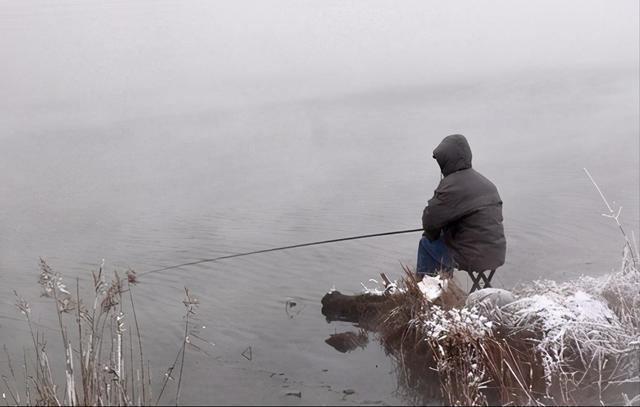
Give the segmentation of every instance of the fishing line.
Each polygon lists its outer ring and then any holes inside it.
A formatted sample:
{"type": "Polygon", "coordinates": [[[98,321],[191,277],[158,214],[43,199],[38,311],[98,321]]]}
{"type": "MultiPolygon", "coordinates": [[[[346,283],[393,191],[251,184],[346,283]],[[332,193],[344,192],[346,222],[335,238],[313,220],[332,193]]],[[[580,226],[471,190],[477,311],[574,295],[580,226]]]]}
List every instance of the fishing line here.
{"type": "Polygon", "coordinates": [[[383,236],[419,232],[423,231],[423,228],[416,229],[404,230],[380,233],[348,237],[327,240],[298,244],[272,248],[234,254],[205,259],[198,260],[179,264],[146,271],[139,274],[140,276],[188,266],[228,259],[264,253],[284,250],[338,242],[361,239],[383,236]]]}

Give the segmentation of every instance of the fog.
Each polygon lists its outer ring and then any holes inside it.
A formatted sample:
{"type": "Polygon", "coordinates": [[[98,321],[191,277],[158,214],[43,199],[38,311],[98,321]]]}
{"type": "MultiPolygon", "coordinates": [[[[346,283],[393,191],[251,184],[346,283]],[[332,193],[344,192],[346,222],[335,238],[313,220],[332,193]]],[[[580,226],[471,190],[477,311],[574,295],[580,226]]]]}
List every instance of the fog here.
{"type": "MultiPolygon", "coordinates": [[[[15,308],[13,289],[32,302],[34,316],[50,308],[36,284],[40,256],[74,288],[89,289],[95,285],[91,274],[105,258],[105,271],[133,269],[141,272],[195,260],[300,243],[420,227],[422,210],[441,177],[431,151],[449,133],[465,133],[473,151],[475,168],[495,183],[504,202],[507,259],[491,283],[504,289],[542,277],[562,282],[583,275],[602,276],[619,266],[623,240],[613,220],[600,216],[606,208],[581,168],[587,166],[614,207],[623,206],[621,220],[629,233],[640,227],[639,66],[639,4],[637,0],[577,1],[188,1],[0,1],[0,340],[18,361],[31,337],[15,308]]],[[[374,341],[364,350],[342,355],[324,343],[325,338],[351,324],[327,324],[320,311],[320,299],[332,286],[346,293],[358,292],[383,272],[393,280],[402,277],[400,263],[414,268],[419,233],[314,246],[201,264],[142,276],[135,290],[137,312],[154,378],[161,378],[183,338],[183,298],[185,285],[201,300],[196,319],[201,335],[216,345],[208,354],[186,351],[182,402],[188,404],[402,404],[393,362],[374,341]],[[289,299],[298,304],[295,318],[285,313],[289,299]],[[250,346],[255,359],[248,361],[240,354],[250,346]],[[302,391],[301,399],[285,396],[294,389],[302,391]]],[[[38,323],[56,325],[44,316],[38,323]]]]}
{"type": "Polygon", "coordinates": [[[0,69],[0,104],[3,126],[29,119],[52,120],[62,114],[82,122],[250,105],[271,101],[331,95],[403,84],[457,82],[505,74],[550,69],[558,71],[599,67],[638,69],[638,2],[634,0],[602,1],[506,0],[441,2],[431,1],[258,1],[1,1],[0,48],[3,57],[0,69]]]}

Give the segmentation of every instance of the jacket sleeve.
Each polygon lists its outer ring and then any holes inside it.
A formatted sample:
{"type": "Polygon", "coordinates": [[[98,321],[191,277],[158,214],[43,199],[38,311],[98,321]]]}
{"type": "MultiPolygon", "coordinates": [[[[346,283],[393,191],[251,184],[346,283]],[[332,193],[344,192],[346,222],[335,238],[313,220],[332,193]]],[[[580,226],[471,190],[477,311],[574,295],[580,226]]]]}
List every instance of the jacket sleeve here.
{"type": "Polygon", "coordinates": [[[429,227],[425,225],[424,220],[428,207],[425,207],[424,211],[423,212],[423,230],[424,228],[423,236],[425,236],[431,241],[437,240],[440,236],[441,232],[441,228],[429,228],[429,227]]]}
{"type": "Polygon", "coordinates": [[[424,233],[430,240],[434,240],[438,239],[443,228],[457,217],[449,199],[447,192],[439,187],[434,193],[434,195],[429,201],[423,212],[422,220],[424,233]]]}

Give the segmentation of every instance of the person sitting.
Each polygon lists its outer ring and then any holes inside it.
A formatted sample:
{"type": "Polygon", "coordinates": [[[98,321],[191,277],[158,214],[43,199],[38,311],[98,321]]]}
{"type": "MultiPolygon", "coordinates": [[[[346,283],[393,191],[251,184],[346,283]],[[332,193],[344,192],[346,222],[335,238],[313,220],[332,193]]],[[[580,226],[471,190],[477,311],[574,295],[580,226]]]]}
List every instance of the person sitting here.
{"type": "Polygon", "coordinates": [[[424,232],[419,244],[416,271],[420,280],[425,274],[434,276],[440,271],[450,272],[455,269],[480,272],[494,269],[505,263],[506,239],[504,234],[502,210],[503,203],[496,187],[491,181],[472,168],[472,152],[464,135],[456,134],[445,137],[432,153],[441,170],[442,178],[423,212],[422,221],[424,232]]]}

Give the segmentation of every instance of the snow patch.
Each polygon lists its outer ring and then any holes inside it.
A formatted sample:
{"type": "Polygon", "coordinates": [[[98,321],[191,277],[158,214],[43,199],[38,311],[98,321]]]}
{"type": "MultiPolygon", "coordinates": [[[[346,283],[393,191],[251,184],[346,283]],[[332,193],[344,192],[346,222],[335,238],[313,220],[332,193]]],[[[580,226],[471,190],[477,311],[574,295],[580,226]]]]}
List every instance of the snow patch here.
{"type": "Polygon", "coordinates": [[[418,287],[423,295],[429,302],[433,302],[435,299],[439,298],[447,287],[448,281],[440,278],[440,276],[434,277],[429,276],[425,275],[423,279],[418,283],[418,287]]]}

